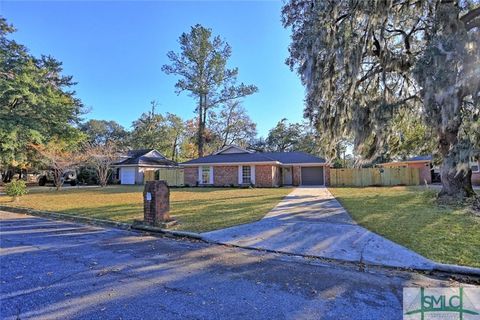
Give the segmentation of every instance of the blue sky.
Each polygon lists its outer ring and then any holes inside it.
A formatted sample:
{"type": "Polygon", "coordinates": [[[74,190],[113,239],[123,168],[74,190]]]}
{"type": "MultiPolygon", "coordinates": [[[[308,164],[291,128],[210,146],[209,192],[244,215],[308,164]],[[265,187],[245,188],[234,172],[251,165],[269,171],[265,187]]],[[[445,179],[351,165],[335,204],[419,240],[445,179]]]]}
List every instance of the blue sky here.
{"type": "Polygon", "coordinates": [[[19,30],[12,37],[28,47],[34,55],[49,54],[63,62],[65,74],[73,75],[78,84],[76,88],[77,94],[91,111],[84,118],[114,120],[128,128],[141,113],[149,110],[149,102],[156,99],[160,105],[158,111],[175,113],[185,119],[194,117],[195,101],[184,93],[178,96],[174,93],[175,77],[163,74],[160,67],[167,62],[166,53],[170,50],[178,51],[178,38],[181,33],[189,31],[190,27],[198,23],[213,29],[214,34],[221,35],[232,47],[233,53],[228,66],[239,68],[239,81],[259,86],[259,93],[244,99],[244,105],[251,117],[258,125],[259,134],[264,136],[283,117],[294,123],[302,120],[304,90],[296,74],[290,71],[284,62],[288,54],[289,32],[282,27],[280,19],[281,1],[157,1],[136,2],[116,1],[10,1],[0,0],[0,13],[19,30]]]}

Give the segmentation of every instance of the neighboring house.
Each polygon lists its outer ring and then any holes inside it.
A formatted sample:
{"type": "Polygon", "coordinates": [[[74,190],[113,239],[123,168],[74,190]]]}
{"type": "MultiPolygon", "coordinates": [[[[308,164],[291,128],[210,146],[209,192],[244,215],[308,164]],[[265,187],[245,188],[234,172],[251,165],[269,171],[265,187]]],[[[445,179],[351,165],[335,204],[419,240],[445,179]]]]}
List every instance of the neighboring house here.
{"type": "MultiPolygon", "coordinates": [[[[401,167],[420,168],[420,185],[426,182],[431,184],[432,179],[435,175],[431,156],[417,156],[404,161],[391,162],[376,165],[379,167],[401,167]]],[[[480,185],[480,162],[479,158],[471,157],[469,165],[472,170],[472,185],[480,185]]],[[[440,182],[439,172],[437,173],[438,177],[438,181],[433,182],[440,182]]]]}
{"type": "Polygon", "coordinates": [[[432,163],[432,156],[416,156],[418,157],[413,157],[403,161],[399,161],[377,164],[377,167],[392,168],[404,167],[411,168],[418,168],[420,172],[419,176],[420,184],[428,183],[428,184],[432,183],[433,168],[432,163]]]}
{"type": "Polygon", "coordinates": [[[259,187],[275,187],[285,185],[323,185],[328,184],[329,174],[329,167],[324,159],[302,152],[254,152],[235,146],[229,146],[214,154],[188,161],[180,164],[184,169],[185,184],[193,186],[198,185],[227,186],[244,186],[253,185],[259,187]]]}
{"type": "Polygon", "coordinates": [[[142,150],[132,150],[128,152],[126,157],[116,163],[112,166],[118,169],[117,177],[122,185],[144,184],[144,172],[148,170],[155,170],[161,168],[167,168],[178,167],[177,163],[166,158],[155,149],[144,149],[142,150]]]}

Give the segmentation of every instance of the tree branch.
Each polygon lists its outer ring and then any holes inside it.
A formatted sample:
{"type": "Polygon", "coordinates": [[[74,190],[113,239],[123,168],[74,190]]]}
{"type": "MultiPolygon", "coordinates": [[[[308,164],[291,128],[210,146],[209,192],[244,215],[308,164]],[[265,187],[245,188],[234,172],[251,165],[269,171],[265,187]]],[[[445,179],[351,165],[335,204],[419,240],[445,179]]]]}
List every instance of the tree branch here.
{"type": "Polygon", "coordinates": [[[460,18],[461,21],[466,24],[469,24],[472,20],[478,18],[476,17],[480,17],[480,6],[479,6],[476,8],[471,10],[461,17],[460,18]]]}

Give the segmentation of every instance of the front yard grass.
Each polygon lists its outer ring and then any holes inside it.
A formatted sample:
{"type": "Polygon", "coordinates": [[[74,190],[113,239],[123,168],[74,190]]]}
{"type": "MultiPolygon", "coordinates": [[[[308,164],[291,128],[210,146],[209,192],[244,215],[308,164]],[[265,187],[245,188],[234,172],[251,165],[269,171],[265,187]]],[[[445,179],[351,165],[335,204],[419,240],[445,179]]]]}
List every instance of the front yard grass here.
{"type": "MultiPolygon", "coordinates": [[[[286,195],[291,192],[291,188],[264,188],[247,189],[225,188],[180,188],[171,190],[171,215],[178,220],[179,224],[173,229],[203,232],[228,227],[261,219],[269,211],[286,195]]],[[[26,195],[21,198],[18,204],[11,202],[11,198],[6,196],[0,196],[0,205],[17,206],[46,211],[59,212],[77,215],[123,222],[131,222],[135,219],[143,219],[143,204],[142,196],[143,186],[110,186],[106,188],[70,188],[56,192],[49,188],[32,190],[26,195]]]]}
{"type": "Polygon", "coordinates": [[[435,191],[426,191],[421,187],[372,187],[370,188],[328,188],[332,193],[348,211],[354,220],[364,227],[393,241],[411,249],[424,256],[438,262],[480,267],[480,217],[476,216],[464,209],[437,205],[435,201],[435,191]]]}

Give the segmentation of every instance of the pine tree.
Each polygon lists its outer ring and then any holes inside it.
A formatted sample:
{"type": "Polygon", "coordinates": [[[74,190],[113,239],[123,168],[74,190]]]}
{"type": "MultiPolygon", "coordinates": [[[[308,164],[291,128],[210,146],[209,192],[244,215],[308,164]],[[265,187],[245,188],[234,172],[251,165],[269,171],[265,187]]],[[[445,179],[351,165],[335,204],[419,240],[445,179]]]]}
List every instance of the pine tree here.
{"type": "Polygon", "coordinates": [[[162,69],[165,73],[179,76],[180,78],[176,84],[177,94],[187,90],[198,102],[196,109],[198,116],[198,125],[197,138],[198,154],[201,158],[204,154],[205,135],[208,112],[214,107],[232,100],[247,96],[254,93],[258,90],[254,85],[236,84],[238,73],[238,68],[227,69],[227,62],[231,55],[231,47],[218,36],[212,37],[212,30],[197,24],[193,27],[189,33],[184,33],[180,36],[179,40],[181,52],[178,54],[171,50],[167,55],[172,64],[163,66],[162,69]]]}

